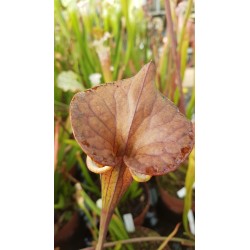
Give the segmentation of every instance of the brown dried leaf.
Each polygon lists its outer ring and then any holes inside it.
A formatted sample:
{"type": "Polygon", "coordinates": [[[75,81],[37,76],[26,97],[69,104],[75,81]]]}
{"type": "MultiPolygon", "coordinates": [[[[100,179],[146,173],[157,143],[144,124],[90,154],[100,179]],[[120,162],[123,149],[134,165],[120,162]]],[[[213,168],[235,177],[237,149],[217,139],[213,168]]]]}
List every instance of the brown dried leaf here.
{"type": "Polygon", "coordinates": [[[85,153],[89,155],[93,160],[102,165],[115,166],[119,165],[123,162],[131,169],[142,174],[155,175],[160,175],[175,170],[180,163],[187,157],[191,150],[194,142],[193,135],[192,123],[181,114],[175,105],[160,93],[155,87],[153,81],[155,74],[155,66],[151,61],[141,69],[138,74],[131,78],[110,83],[93,88],[75,95],[71,103],[70,109],[72,126],[75,137],[85,153]]]}

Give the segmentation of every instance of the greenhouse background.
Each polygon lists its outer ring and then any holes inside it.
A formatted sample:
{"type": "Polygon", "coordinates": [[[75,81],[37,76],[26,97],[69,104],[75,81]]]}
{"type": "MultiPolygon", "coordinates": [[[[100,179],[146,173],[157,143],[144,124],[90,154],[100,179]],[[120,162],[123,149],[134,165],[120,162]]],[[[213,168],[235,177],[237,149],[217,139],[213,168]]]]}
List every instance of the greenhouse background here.
{"type": "MultiPolygon", "coordinates": [[[[194,77],[195,65],[195,0],[179,1],[172,0],[160,1],[105,1],[91,0],[87,1],[55,0],[54,5],[54,114],[55,130],[54,143],[55,149],[54,172],[54,217],[55,249],[81,249],[91,247],[98,238],[98,227],[100,220],[100,199],[101,195],[99,176],[88,171],[86,164],[86,156],[75,140],[73,135],[69,117],[69,105],[75,93],[106,83],[128,78],[135,75],[144,65],[152,60],[156,66],[155,84],[158,90],[175,104],[179,109],[194,125],[195,101],[195,81],[194,77]]],[[[195,179],[194,148],[187,160],[174,172],[161,176],[154,177],[142,185],[134,181],[119,203],[108,230],[107,242],[114,243],[107,249],[156,249],[189,250],[194,249],[195,243],[194,223],[195,211],[195,179]],[[123,243],[119,241],[148,236],[152,241],[123,243]],[[166,242],[165,246],[161,245],[166,242]]]]}

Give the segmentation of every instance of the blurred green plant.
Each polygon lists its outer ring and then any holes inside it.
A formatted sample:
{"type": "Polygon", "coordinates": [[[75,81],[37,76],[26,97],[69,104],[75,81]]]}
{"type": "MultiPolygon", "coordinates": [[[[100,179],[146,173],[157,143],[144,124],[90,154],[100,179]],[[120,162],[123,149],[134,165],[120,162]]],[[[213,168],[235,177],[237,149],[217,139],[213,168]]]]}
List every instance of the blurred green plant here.
{"type": "Polygon", "coordinates": [[[106,1],[68,1],[68,3],[63,3],[59,0],[55,0],[55,78],[60,72],[71,70],[78,75],[82,85],[86,88],[93,86],[90,79],[91,74],[99,72],[102,76],[102,82],[109,82],[118,78],[123,78],[134,73],[148,60],[146,50],[147,50],[146,41],[146,18],[145,20],[142,8],[135,8],[131,1],[114,1],[113,5],[106,1]],[[140,20],[140,25],[137,24],[140,20]]]}
{"type": "Polygon", "coordinates": [[[141,186],[140,187],[140,183],[133,180],[133,181],[126,192],[125,193],[121,199],[120,204],[120,205],[125,204],[126,200],[134,200],[140,196],[142,194],[143,190],[141,186]]]}
{"type": "MultiPolygon", "coordinates": [[[[79,79],[79,84],[77,81],[78,90],[92,87],[103,82],[109,82],[132,76],[147,62],[153,58],[157,66],[157,76],[156,78],[157,86],[161,92],[177,104],[179,103],[180,95],[175,79],[178,72],[174,57],[172,52],[173,48],[172,38],[170,32],[166,32],[164,17],[152,17],[147,6],[136,6],[133,1],[122,0],[113,2],[92,0],[86,1],[78,1],[74,0],[66,1],[55,0],[55,98],[57,105],[62,103],[68,105],[72,97],[72,92],[76,91],[75,87],[76,83],[75,78],[79,79]],[[60,79],[62,75],[69,74],[69,70],[73,76],[72,87],[66,86],[62,86],[60,79]],[[100,74],[99,81],[92,80],[94,74],[100,74]]],[[[193,22],[193,18],[191,18],[191,13],[193,6],[193,0],[189,0],[186,4],[182,3],[178,5],[178,8],[171,2],[173,22],[173,28],[176,32],[177,48],[176,54],[180,62],[180,69],[181,81],[183,82],[185,75],[185,71],[188,64],[188,49],[192,46],[193,56],[196,50],[192,44],[194,39],[193,35],[191,31],[193,22]]],[[[186,112],[190,120],[194,107],[194,91],[190,91],[192,96],[186,106],[186,112]]]]}
{"type": "Polygon", "coordinates": [[[186,176],[185,181],[186,194],[184,200],[183,222],[183,223],[186,234],[190,237],[188,238],[194,239],[194,235],[191,232],[189,226],[188,214],[192,207],[193,203],[193,187],[195,180],[195,151],[194,148],[189,157],[188,167],[186,176]]]}

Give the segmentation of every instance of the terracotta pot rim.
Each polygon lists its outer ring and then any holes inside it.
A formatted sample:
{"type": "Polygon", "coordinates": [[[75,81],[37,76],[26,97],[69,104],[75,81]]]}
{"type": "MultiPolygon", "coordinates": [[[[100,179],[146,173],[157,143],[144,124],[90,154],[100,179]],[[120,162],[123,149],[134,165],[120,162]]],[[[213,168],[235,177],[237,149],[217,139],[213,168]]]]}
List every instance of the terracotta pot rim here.
{"type": "MultiPolygon", "coordinates": [[[[156,179],[157,185],[160,193],[161,199],[166,207],[170,208],[169,209],[177,214],[182,214],[184,209],[184,199],[181,199],[177,197],[170,194],[167,189],[164,189],[157,178],[156,179]]],[[[195,211],[195,202],[193,202],[192,206],[192,210],[195,211]]]]}

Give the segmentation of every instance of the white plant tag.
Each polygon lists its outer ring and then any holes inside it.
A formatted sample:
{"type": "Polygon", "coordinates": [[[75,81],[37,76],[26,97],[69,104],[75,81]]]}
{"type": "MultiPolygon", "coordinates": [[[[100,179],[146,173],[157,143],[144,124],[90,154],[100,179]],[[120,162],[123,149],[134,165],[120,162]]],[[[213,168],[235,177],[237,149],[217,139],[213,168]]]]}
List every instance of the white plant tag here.
{"type": "Polygon", "coordinates": [[[100,197],[96,202],[96,204],[98,208],[102,209],[102,199],[100,197]]]}
{"type": "Polygon", "coordinates": [[[180,198],[184,198],[186,194],[186,188],[185,187],[181,188],[181,189],[177,191],[177,196],[180,198]]]}
{"type": "MultiPolygon", "coordinates": [[[[186,194],[186,188],[185,187],[181,188],[181,189],[177,191],[177,196],[180,198],[184,198],[186,194]]],[[[195,188],[195,182],[192,187],[194,190],[195,188]]]]}
{"type": "Polygon", "coordinates": [[[187,216],[188,218],[190,230],[193,235],[195,234],[195,225],[194,216],[192,211],[191,208],[188,212],[187,216]]]}
{"type": "Polygon", "coordinates": [[[124,222],[127,232],[130,232],[131,233],[135,231],[135,227],[132,215],[131,213],[127,213],[129,214],[124,214],[123,217],[124,222]]]}

